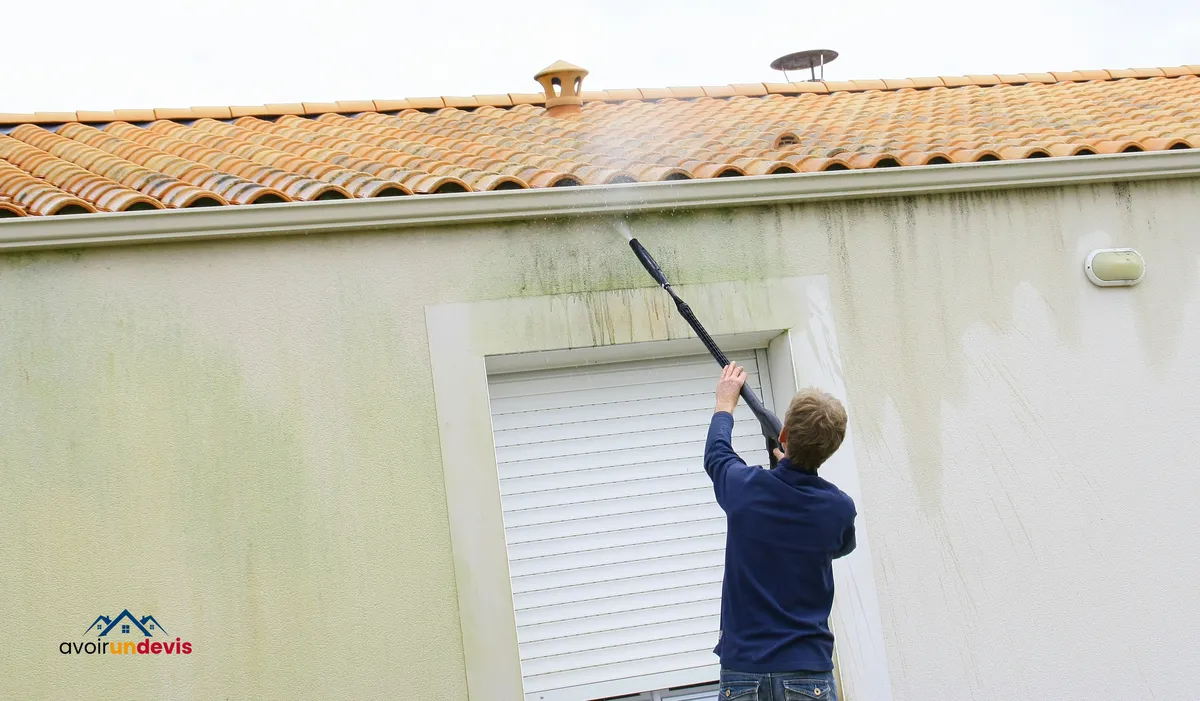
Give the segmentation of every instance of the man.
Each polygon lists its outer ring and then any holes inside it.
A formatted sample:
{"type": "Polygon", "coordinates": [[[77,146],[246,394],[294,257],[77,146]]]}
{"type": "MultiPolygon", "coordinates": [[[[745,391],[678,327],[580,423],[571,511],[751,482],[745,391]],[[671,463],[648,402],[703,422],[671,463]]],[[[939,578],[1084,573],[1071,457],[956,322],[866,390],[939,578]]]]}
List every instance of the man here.
{"type": "Polygon", "coordinates": [[[720,701],[775,701],[837,698],[832,662],[833,638],[828,623],[834,592],[831,561],[849,554],[855,547],[855,507],[851,498],[817,474],[818,468],[841,446],[848,420],[843,405],[831,395],[811,389],[799,391],[790,403],[779,440],[784,449],[774,451],[779,463],[775,469],[748,466],[732,449],[733,414],[746,378],[745,370],[731,363],[724,368],[717,386],[716,408],[711,421],[704,457],[704,468],[712,480],[717,501],[728,517],[720,632],[714,653],[721,659],[720,701]]]}

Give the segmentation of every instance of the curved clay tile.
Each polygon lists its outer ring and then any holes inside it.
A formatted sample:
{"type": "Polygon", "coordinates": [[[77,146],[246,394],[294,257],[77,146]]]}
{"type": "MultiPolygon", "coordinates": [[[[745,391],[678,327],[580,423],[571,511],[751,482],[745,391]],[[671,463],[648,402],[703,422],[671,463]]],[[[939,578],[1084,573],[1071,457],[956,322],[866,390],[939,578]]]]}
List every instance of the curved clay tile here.
{"type": "Polygon", "coordinates": [[[982,148],[958,148],[950,151],[949,156],[956,163],[995,161],[1001,160],[1001,155],[992,149],[982,148]]]}
{"type": "Polygon", "coordinates": [[[782,161],[769,161],[770,165],[768,170],[764,173],[751,172],[748,168],[747,173],[754,175],[771,175],[794,174],[801,171],[795,165],[782,161]]]}
{"type": "MultiPolygon", "coordinates": [[[[1165,75],[1138,81],[1045,84],[1045,75],[982,77],[1008,84],[997,88],[978,87],[976,78],[884,82],[889,91],[851,92],[846,85],[819,85],[822,96],[793,86],[767,86],[761,91],[789,93],[755,97],[675,99],[669,91],[646,91],[659,102],[619,102],[616,92],[604,102],[587,101],[578,120],[549,119],[541,103],[503,109],[487,106],[468,111],[451,101],[427,113],[412,108],[426,103],[390,101],[355,108],[360,114],[287,115],[269,119],[243,115],[230,122],[199,119],[194,125],[152,120],[142,137],[108,140],[69,124],[57,133],[98,150],[56,147],[53,137],[38,133],[36,146],[59,153],[29,160],[24,164],[83,197],[98,198],[107,185],[85,173],[91,170],[157,199],[177,197],[170,178],[210,190],[234,202],[227,189],[239,183],[286,188],[301,198],[303,183],[324,181],[357,196],[371,196],[360,173],[424,192],[518,186],[511,179],[538,186],[717,176],[735,173],[747,175],[1052,156],[1194,147],[1200,139],[1191,107],[1200,81],[1191,75],[1168,79],[1165,75]],[[178,143],[159,144],[180,130],[178,143]],[[63,158],[85,172],[62,167],[63,158]],[[151,175],[122,161],[155,171],[151,175]]],[[[1108,80],[1108,74],[1080,74],[1080,80],[1108,80]]],[[[502,103],[530,101],[517,95],[502,103]]]]}
{"type": "Polygon", "coordinates": [[[56,134],[41,130],[24,130],[25,125],[12,131],[13,136],[29,143],[36,142],[51,154],[73,162],[94,173],[101,175],[154,199],[168,207],[212,206],[228,204],[218,193],[193,186],[161,171],[149,168],[116,156],[89,143],[98,140],[108,146],[114,138],[106,135],[92,127],[77,123],[65,125],[56,134]]]}
{"type": "MultiPolygon", "coordinates": [[[[1178,150],[1198,147],[1183,138],[1157,138],[1146,139],[1143,143],[1147,151],[1172,150],[1178,150]]],[[[1196,143],[1200,143],[1199,138],[1196,143]]]]}
{"type": "MultiPolygon", "coordinates": [[[[417,178],[418,186],[408,181],[402,182],[414,192],[443,192],[453,190],[457,185],[465,191],[473,188],[460,178],[461,172],[470,172],[470,168],[460,171],[464,166],[435,160],[442,157],[451,157],[455,155],[447,150],[417,143],[394,143],[384,135],[367,133],[344,126],[349,120],[345,122],[328,122],[322,125],[322,129],[340,129],[339,135],[347,137],[341,147],[345,152],[364,155],[366,143],[374,144],[376,149],[370,156],[390,165],[405,167],[416,166],[432,175],[447,176],[449,180],[429,180],[425,178],[417,178]]],[[[500,176],[504,173],[483,171],[483,175],[500,176]]],[[[376,171],[381,177],[384,171],[376,171]]]]}
{"type": "Polygon", "coordinates": [[[564,186],[576,186],[582,184],[578,178],[569,174],[545,170],[541,170],[527,181],[531,188],[561,187],[564,186]]]}
{"type": "MultiPolygon", "coordinates": [[[[96,174],[10,136],[0,136],[0,157],[20,169],[88,202],[97,209],[108,211],[124,211],[136,209],[158,209],[164,206],[155,200],[105,177],[96,174]]],[[[38,206],[31,202],[26,206],[32,211],[36,211],[38,206]]]]}
{"type": "Polygon", "coordinates": [[[636,178],[630,172],[620,169],[614,169],[591,165],[576,165],[571,167],[568,173],[576,178],[584,185],[616,184],[637,182],[636,178]]]}
{"type": "Polygon", "coordinates": [[[104,133],[112,136],[119,141],[143,146],[146,150],[136,157],[134,152],[129,152],[129,157],[145,158],[144,165],[165,170],[170,169],[177,178],[218,194],[227,201],[234,204],[248,204],[282,202],[289,199],[281,192],[258,183],[215,168],[199,161],[206,155],[213,155],[216,151],[166,135],[119,122],[107,126],[104,133]]]}
{"type": "Polygon", "coordinates": [[[637,178],[638,182],[657,181],[686,180],[693,179],[693,175],[679,168],[659,165],[632,165],[627,169],[637,178]]]}
{"type": "Polygon", "coordinates": [[[1000,157],[1005,160],[1014,160],[1021,159],[1050,157],[1052,154],[1044,147],[1037,145],[1025,144],[1027,145],[1003,147],[998,150],[1000,157]]]}
{"type": "Polygon", "coordinates": [[[1088,145],[1080,144],[1059,143],[1048,146],[1047,149],[1051,156],[1060,157],[1084,155],[1096,155],[1096,151],[1088,145]]]}
{"type": "Polygon", "coordinates": [[[297,168],[310,172],[326,172],[334,166],[304,159],[250,143],[175,124],[175,128],[163,127],[163,131],[197,143],[210,144],[213,151],[223,151],[227,158],[221,158],[219,154],[208,154],[204,160],[214,167],[277,189],[293,199],[306,200],[348,199],[353,196],[345,188],[301,172],[296,172],[275,166],[271,163],[290,156],[297,168]]]}
{"type": "Polygon", "coordinates": [[[1095,143],[1094,147],[1099,154],[1106,154],[1136,152],[1146,151],[1144,146],[1136,141],[1127,139],[1117,139],[1115,140],[1106,140],[1095,143]]]}
{"type": "MultiPolygon", "coordinates": [[[[812,156],[800,157],[795,164],[799,171],[805,173],[844,170],[849,170],[851,167],[848,162],[838,157],[812,156]]],[[[792,161],[789,157],[788,162],[792,161]]]]}
{"type": "Polygon", "coordinates": [[[914,150],[899,154],[899,160],[902,165],[907,166],[939,165],[948,164],[953,162],[948,154],[940,151],[934,151],[914,150]]]}
{"type": "Polygon", "coordinates": [[[746,172],[734,165],[711,162],[706,162],[695,160],[690,160],[678,164],[678,168],[690,174],[693,178],[704,179],[719,177],[744,176],[746,172]]]}
{"type": "Polygon", "coordinates": [[[475,171],[462,178],[472,191],[505,190],[526,189],[530,186],[516,177],[479,171],[475,171]]]}
{"type": "Polygon", "coordinates": [[[7,218],[27,216],[28,214],[24,207],[5,195],[0,195],[0,218],[7,218]]]}
{"type": "Polygon", "coordinates": [[[458,178],[417,171],[401,182],[413,192],[419,194],[438,194],[452,192],[470,192],[470,187],[458,178]]]}
{"type": "Polygon", "coordinates": [[[858,153],[853,155],[847,155],[843,157],[852,169],[867,169],[885,167],[896,167],[902,164],[895,155],[890,153],[858,153]]]}

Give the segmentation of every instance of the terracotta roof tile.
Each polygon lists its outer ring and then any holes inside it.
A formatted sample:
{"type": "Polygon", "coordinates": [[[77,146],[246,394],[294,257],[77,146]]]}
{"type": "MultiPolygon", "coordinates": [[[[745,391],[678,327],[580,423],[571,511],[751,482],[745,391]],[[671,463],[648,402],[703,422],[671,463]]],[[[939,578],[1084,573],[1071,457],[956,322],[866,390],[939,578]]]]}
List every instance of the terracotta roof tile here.
{"type": "Polygon", "coordinates": [[[5,218],[11,218],[23,216],[27,216],[28,213],[23,206],[4,195],[0,195],[0,219],[5,218]]]}
{"type": "Polygon", "coordinates": [[[704,95],[708,97],[717,98],[726,98],[739,94],[733,86],[715,86],[713,87],[706,87],[702,88],[704,95]]]}
{"type": "Polygon", "coordinates": [[[918,88],[923,88],[944,87],[945,85],[943,79],[936,77],[918,77],[909,79],[913,83],[913,87],[918,88]]]}
{"type": "Polygon", "coordinates": [[[765,86],[761,83],[751,83],[747,84],[735,84],[730,86],[734,91],[738,95],[750,97],[760,97],[768,94],[765,86]]]}
{"type": "Polygon", "coordinates": [[[665,88],[643,88],[639,90],[643,100],[652,100],[671,99],[675,96],[671,89],[665,88]]]}
{"type": "Polygon", "coordinates": [[[341,112],[341,107],[336,103],[311,103],[307,102],[301,104],[303,114],[312,115],[341,112]]]}
{"type": "Polygon", "coordinates": [[[1081,72],[1069,71],[1067,72],[1053,72],[1050,74],[1055,80],[1060,82],[1071,81],[1080,81],[1085,80],[1081,72]]]}
{"type": "Polygon", "coordinates": [[[102,122],[115,121],[118,119],[114,111],[76,111],[76,119],[81,122],[102,122]]]}
{"type": "Polygon", "coordinates": [[[779,83],[586,92],[582,112],[565,119],[548,116],[542,93],[230,107],[202,107],[0,116],[10,134],[0,134],[0,217],[259,203],[799,173],[1147,151],[1200,147],[1200,67],[828,82],[779,83]]]}
{"type": "Polygon", "coordinates": [[[369,100],[357,100],[355,101],[338,101],[336,104],[338,108],[337,112],[348,113],[354,113],[372,111],[376,110],[374,102],[369,100]]]}
{"type": "Polygon", "coordinates": [[[525,105],[544,104],[545,100],[545,96],[540,93],[509,93],[508,96],[514,106],[521,105],[525,105]]]}
{"type": "Polygon", "coordinates": [[[481,105],[475,97],[444,97],[442,99],[444,106],[457,108],[476,107],[481,105]]]}
{"type": "Polygon", "coordinates": [[[966,76],[940,76],[943,85],[949,87],[957,87],[974,85],[975,83],[972,79],[966,76]]]}
{"type": "Polygon", "coordinates": [[[156,118],[153,110],[136,109],[114,110],[114,115],[116,120],[132,122],[147,122],[152,121],[156,118]]]}
{"type": "Polygon", "coordinates": [[[634,89],[619,89],[617,90],[610,90],[604,91],[609,94],[609,99],[615,101],[622,101],[639,100],[643,99],[641,91],[634,89]]]}
{"type": "Polygon", "coordinates": [[[196,118],[191,109],[187,108],[154,108],[154,115],[155,119],[191,119],[196,118]]]}
{"type": "Polygon", "coordinates": [[[440,97],[418,97],[416,98],[408,98],[407,102],[411,108],[418,109],[439,109],[446,106],[444,98],[440,97]]]}
{"type": "Polygon", "coordinates": [[[856,90],[884,90],[889,89],[889,87],[884,80],[856,80],[851,82],[856,90]]]}
{"type": "Polygon", "coordinates": [[[77,116],[75,112],[35,112],[31,121],[39,123],[55,123],[77,121],[77,116]]]}
{"type": "MultiPolygon", "coordinates": [[[[255,115],[270,116],[274,114],[265,106],[262,105],[258,106],[232,106],[230,109],[232,118],[255,115]]],[[[153,115],[151,118],[154,119],[153,115]]]]}
{"type": "Polygon", "coordinates": [[[803,83],[766,83],[764,85],[768,93],[775,94],[817,93],[824,94],[831,91],[826,82],[805,82],[803,83]]]}
{"type": "MultiPolygon", "coordinates": [[[[0,194],[9,205],[7,212],[15,214],[42,215],[88,213],[97,211],[95,206],[56,187],[43,179],[0,159],[0,194]]],[[[0,148],[4,147],[4,141],[0,138],[0,148]]]]}

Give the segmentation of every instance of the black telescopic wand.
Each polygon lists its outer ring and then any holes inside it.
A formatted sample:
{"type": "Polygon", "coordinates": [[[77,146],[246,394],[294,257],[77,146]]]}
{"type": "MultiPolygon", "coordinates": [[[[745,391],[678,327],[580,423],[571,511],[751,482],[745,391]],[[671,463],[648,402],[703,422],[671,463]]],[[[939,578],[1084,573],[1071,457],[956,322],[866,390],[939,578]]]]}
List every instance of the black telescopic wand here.
{"type": "MultiPolygon", "coordinates": [[[[695,332],[708,351],[723,368],[730,362],[698,320],[687,303],[679,297],[673,289],[659,266],[636,238],[629,236],[629,244],[636,256],[654,280],[671,296],[679,312],[695,332]]],[[[759,421],[765,438],[772,467],[776,465],[777,460],[772,449],[779,446],[778,438],[783,428],[780,420],[769,410],[763,404],[748,383],[742,385],[741,396],[759,421]]]]}

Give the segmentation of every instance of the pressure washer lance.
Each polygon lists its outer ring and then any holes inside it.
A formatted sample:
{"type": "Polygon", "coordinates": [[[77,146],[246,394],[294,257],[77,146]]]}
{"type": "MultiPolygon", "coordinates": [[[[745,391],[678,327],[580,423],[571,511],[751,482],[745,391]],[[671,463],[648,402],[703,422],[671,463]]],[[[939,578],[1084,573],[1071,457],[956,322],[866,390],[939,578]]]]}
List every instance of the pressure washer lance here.
{"type": "MultiPolygon", "coordinates": [[[[706,348],[723,369],[730,362],[698,320],[687,303],[679,297],[673,289],[659,266],[642,245],[632,234],[624,222],[618,222],[616,226],[628,240],[630,246],[638,259],[654,280],[672,297],[679,312],[692,328],[706,348]]],[[[775,467],[777,460],[772,449],[779,446],[779,437],[782,430],[782,423],[772,412],[765,407],[748,383],[742,385],[741,396],[759,421],[765,438],[771,466],[775,467]]]]}

